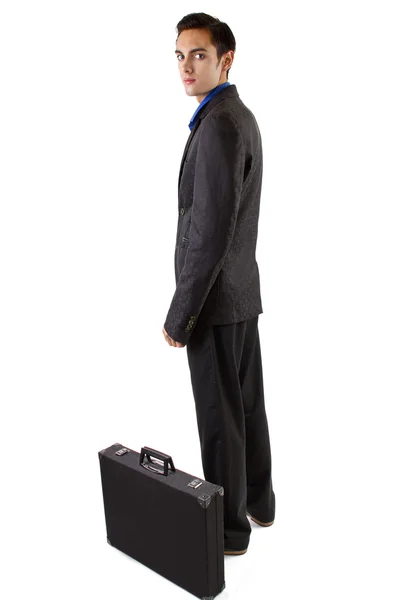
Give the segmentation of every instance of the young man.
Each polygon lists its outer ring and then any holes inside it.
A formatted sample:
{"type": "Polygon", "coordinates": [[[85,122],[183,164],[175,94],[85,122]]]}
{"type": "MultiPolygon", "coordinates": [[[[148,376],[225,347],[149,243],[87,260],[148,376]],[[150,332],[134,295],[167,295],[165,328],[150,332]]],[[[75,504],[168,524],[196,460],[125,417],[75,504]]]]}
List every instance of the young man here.
{"type": "Polygon", "coordinates": [[[270,441],[264,402],[262,367],[257,317],[262,311],[258,266],[255,257],[262,178],[262,148],[260,132],[253,114],[240,99],[236,87],[228,82],[228,74],[233,62],[236,45],[230,27],[205,13],[193,13],[184,17],[177,25],[176,54],[179,72],[187,95],[196,97],[199,104],[189,124],[190,132],[183,155],[178,182],[178,222],[175,255],[176,288],[163,328],[165,339],[173,347],[186,347],[196,410],[204,474],[204,479],[224,487],[224,532],[225,554],[242,554],[247,551],[252,527],[246,515],[261,525],[271,525],[275,517],[275,494],[272,486],[270,441]]]}

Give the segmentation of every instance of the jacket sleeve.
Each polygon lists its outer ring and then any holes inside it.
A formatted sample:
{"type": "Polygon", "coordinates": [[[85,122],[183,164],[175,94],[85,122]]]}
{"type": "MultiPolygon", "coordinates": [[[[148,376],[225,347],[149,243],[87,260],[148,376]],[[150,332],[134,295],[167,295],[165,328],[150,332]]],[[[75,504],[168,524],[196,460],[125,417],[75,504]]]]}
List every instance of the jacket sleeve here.
{"type": "Polygon", "coordinates": [[[184,344],[187,343],[209,292],[221,268],[232,241],[236,223],[243,182],[245,158],[245,150],[241,134],[235,123],[229,116],[221,115],[201,124],[199,143],[196,159],[191,221],[186,259],[178,280],[176,288],[164,325],[165,329],[171,338],[184,344]]]}

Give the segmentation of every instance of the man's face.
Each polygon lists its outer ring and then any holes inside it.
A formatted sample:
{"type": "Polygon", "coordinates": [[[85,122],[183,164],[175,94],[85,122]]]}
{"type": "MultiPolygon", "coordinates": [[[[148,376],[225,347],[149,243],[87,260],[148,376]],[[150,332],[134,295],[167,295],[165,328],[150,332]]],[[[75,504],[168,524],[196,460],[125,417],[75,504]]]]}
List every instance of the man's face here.
{"type": "Polygon", "coordinates": [[[228,52],[222,56],[219,63],[217,59],[216,47],[212,45],[210,32],[206,29],[190,29],[181,32],[176,42],[176,55],[178,63],[179,73],[188,96],[196,96],[199,103],[214,88],[218,85],[227,81],[226,74],[227,69],[231,66],[233,59],[233,51],[228,52]],[[186,79],[195,79],[190,83],[183,81],[186,79]]]}

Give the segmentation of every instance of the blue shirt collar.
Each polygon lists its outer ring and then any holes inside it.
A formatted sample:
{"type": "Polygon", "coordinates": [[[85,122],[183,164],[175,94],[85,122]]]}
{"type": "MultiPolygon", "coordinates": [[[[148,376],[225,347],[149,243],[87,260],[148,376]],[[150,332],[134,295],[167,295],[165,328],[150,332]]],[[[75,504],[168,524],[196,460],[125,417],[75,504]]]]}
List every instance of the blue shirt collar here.
{"type": "Polygon", "coordinates": [[[194,113],[190,121],[189,126],[190,130],[192,130],[196,121],[198,113],[203,106],[214,96],[220,91],[229,85],[230,85],[230,82],[226,82],[224,83],[219,85],[212,89],[201,102],[194,113]]]}

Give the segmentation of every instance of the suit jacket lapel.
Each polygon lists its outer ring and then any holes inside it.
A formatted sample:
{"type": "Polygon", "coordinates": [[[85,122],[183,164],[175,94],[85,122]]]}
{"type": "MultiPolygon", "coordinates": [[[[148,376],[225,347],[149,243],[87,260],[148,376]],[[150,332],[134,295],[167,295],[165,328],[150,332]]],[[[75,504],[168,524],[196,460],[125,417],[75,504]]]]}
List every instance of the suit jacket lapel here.
{"type": "Polygon", "coordinates": [[[178,189],[179,187],[182,173],[183,167],[185,160],[190,144],[197,129],[200,123],[200,119],[197,119],[192,130],[191,131],[186,143],[183,154],[180,167],[178,183],[178,189]]]}
{"type": "Polygon", "coordinates": [[[237,90],[236,85],[232,84],[226,87],[213,97],[205,105],[200,111],[198,117],[192,130],[187,140],[184,150],[181,162],[178,181],[178,191],[180,185],[181,177],[186,156],[191,142],[196,131],[199,126],[202,119],[218,104],[223,100],[228,97],[239,97],[237,90]]]}

